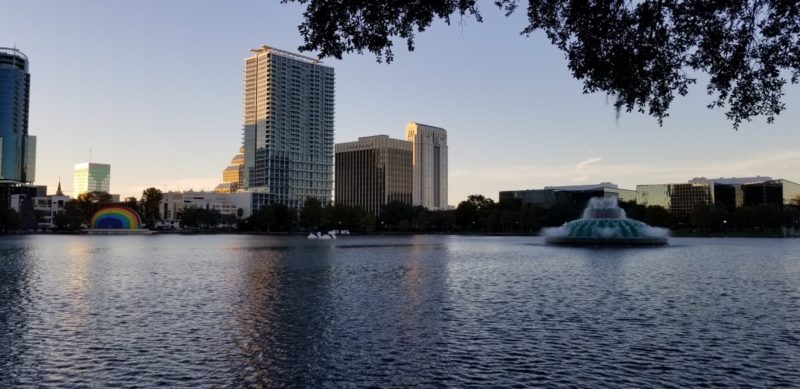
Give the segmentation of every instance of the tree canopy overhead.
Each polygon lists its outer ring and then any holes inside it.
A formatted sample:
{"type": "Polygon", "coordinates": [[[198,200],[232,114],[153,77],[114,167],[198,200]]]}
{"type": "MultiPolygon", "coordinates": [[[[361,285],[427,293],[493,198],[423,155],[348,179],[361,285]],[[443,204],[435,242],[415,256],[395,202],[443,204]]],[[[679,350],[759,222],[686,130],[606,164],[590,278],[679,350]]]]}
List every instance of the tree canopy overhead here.
{"type": "MultiPolygon", "coordinates": [[[[786,82],[797,83],[800,79],[800,1],[790,0],[528,0],[526,13],[529,24],[520,31],[524,36],[540,31],[564,53],[573,76],[583,82],[584,93],[603,92],[613,97],[616,110],[637,111],[649,114],[662,123],[676,95],[687,95],[689,85],[696,83],[695,74],[704,73],[708,75],[707,93],[711,96],[708,108],[726,108],[726,115],[736,129],[743,122],[763,115],[770,124],[785,107],[782,99],[786,82]]],[[[300,51],[318,51],[321,57],[341,58],[346,53],[367,51],[376,55],[378,61],[392,62],[393,38],[405,40],[410,51],[414,49],[415,34],[423,31],[438,19],[450,24],[452,18],[474,17],[479,23],[483,20],[475,0],[282,0],[307,5],[299,31],[305,39],[300,51]]],[[[494,4],[508,16],[517,11],[523,0],[495,0],[494,4]]]]}

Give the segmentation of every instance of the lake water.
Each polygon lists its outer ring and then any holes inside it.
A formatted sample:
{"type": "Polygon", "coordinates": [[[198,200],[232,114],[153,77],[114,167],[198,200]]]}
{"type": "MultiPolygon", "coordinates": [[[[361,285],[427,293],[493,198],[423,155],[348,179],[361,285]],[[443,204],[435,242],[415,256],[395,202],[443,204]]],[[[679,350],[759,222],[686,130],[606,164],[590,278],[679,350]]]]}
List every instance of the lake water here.
{"type": "Polygon", "coordinates": [[[342,237],[333,241],[309,241],[304,238],[236,235],[76,236],[42,236],[0,237],[0,379],[1,385],[226,387],[473,386],[626,386],[800,386],[800,239],[671,239],[671,246],[659,248],[605,249],[549,247],[540,238],[428,236],[394,237],[342,237]]]}

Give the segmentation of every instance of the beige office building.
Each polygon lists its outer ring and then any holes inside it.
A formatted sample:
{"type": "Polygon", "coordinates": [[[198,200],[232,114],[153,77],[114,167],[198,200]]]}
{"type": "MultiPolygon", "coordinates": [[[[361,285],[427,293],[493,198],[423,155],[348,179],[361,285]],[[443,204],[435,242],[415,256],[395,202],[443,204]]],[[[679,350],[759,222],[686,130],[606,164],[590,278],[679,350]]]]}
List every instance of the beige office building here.
{"type": "Polygon", "coordinates": [[[335,195],[337,204],[353,206],[358,206],[374,214],[379,214],[382,206],[389,202],[398,201],[411,204],[412,200],[412,143],[398,139],[393,139],[386,135],[360,137],[358,141],[335,144],[335,195]]]}
{"type": "Polygon", "coordinates": [[[406,139],[412,143],[413,157],[413,176],[412,205],[421,205],[431,210],[446,209],[448,205],[448,170],[447,165],[448,157],[447,134],[445,129],[412,122],[406,125],[406,139]]]}

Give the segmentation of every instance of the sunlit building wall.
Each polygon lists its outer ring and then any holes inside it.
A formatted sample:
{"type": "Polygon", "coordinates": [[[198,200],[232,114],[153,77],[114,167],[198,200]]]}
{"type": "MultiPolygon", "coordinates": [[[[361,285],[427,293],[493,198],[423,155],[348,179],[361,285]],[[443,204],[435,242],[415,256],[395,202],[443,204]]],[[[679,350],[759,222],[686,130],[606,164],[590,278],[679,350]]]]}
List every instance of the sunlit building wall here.
{"type": "Polygon", "coordinates": [[[76,164],[74,168],[74,177],[73,186],[74,196],[89,192],[103,192],[110,193],[110,164],[93,163],[89,162],[76,164]]]}
{"type": "Polygon", "coordinates": [[[637,202],[644,205],[656,205],[664,207],[677,214],[688,214],[698,205],[713,205],[721,209],[732,210],[743,206],[750,207],[766,204],[780,207],[791,202],[796,196],[800,195],[800,184],[784,179],[773,179],[769,177],[757,176],[753,177],[706,179],[708,178],[694,178],[687,183],[644,185],[637,185],[637,202]]]}
{"type": "Polygon", "coordinates": [[[223,170],[222,183],[217,186],[214,191],[220,193],[224,193],[235,192],[243,187],[244,155],[244,146],[239,151],[232,159],[230,165],[223,170]]]}
{"type": "Polygon", "coordinates": [[[266,46],[252,50],[253,55],[245,59],[244,78],[244,187],[253,194],[253,207],[258,209],[265,205],[278,203],[295,208],[301,207],[307,197],[314,197],[325,203],[331,200],[333,187],[334,142],[334,70],[318,60],[266,46]]]}
{"type": "Polygon", "coordinates": [[[336,197],[336,204],[358,206],[374,214],[379,214],[382,206],[390,202],[396,201],[408,204],[412,203],[413,174],[412,167],[412,143],[404,140],[393,139],[386,135],[362,137],[357,141],[336,144],[335,149],[336,175],[335,179],[336,197]]]}
{"type": "Polygon", "coordinates": [[[689,214],[699,205],[705,205],[714,204],[713,191],[712,185],[701,183],[692,184],[688,183],[680,184],[659,184],[637,185],[637,203],[648,206],[660,206],[665,208],[676,214],[689,214]]]}
{"type": "Polygon", "coordinates": [[[447,132],[442,128],[411,122],[406,125],[406,140],[412,142],[413,160],[413,174],[412,205],[420,205],[432,210],[448,208],[448,157],[447,132]]]}

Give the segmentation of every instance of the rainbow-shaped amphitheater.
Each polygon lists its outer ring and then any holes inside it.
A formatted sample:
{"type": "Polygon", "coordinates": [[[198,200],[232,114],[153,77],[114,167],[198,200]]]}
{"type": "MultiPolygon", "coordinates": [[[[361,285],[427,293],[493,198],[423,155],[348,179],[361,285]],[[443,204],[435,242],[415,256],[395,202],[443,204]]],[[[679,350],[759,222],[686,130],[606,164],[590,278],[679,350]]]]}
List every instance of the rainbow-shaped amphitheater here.
{"type": "Polygon", "coordinates": [[[111,206],[98,210],[93,216],[91,220],[91,227],[94,229],[126,229],[133,230],[138,229],[141,223],[141,219],[137,213],[129,208],[120,206],[111,206]]]}

